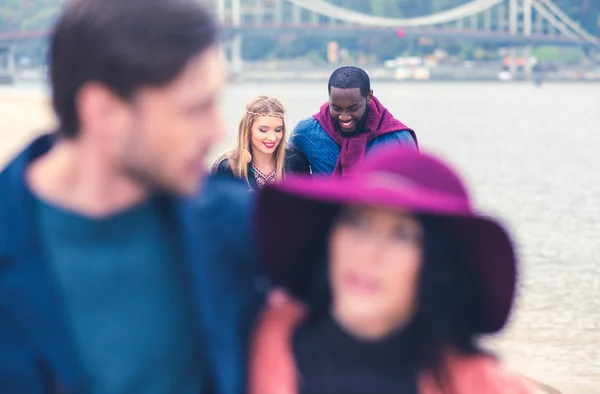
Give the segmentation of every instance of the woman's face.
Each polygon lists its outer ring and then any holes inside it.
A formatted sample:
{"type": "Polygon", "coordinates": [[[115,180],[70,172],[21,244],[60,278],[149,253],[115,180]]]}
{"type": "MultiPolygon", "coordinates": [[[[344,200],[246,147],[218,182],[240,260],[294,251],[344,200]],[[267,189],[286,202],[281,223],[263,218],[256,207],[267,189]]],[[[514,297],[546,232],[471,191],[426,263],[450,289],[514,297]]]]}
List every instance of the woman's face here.
{"type": "Polygon", "coordinates": [[[333,226],[329,242],[329,276],[332,295],[332,312],[335,319],[345,328],[354,334],[362,337],[374,339],[385,335],[407,324],[413,318],[416,308],[418,284],[422,262],[422,242],[423,230],[419,221],[410,215],[390,209],[360,206],[350,206],[344,208],[333,226]]]}
{"type": "Polygon", "coordinates": [[[259,152],[268,155],[272,155],[280,143],[283,137],[284,120],[278,117],[264,116],[258,116],[254,121],[251,128],[251,145],[253,154],[257,154],[259,152]]]}

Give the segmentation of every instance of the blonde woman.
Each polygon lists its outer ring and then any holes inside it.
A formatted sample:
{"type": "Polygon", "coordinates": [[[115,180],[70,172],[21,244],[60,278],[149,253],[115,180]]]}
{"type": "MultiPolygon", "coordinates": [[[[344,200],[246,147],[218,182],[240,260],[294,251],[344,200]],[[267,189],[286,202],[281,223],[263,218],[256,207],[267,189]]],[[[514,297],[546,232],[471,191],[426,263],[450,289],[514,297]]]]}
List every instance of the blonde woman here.
{"type": "Polygon", "coordinates": [[[310,173],[310,166],[303,154],[288,147],[286,143],[287,132],[285,122],[285,110],[280,101],[275,98],[266,96],[257,96],[246,105],[245,113],[240,122],[237,148],[224,154],[216,160],[212,168],[212,172],[230,175],[245,181],[252,190],[260,189],[266,185],[281,181],[286,173],[310,173]]]}

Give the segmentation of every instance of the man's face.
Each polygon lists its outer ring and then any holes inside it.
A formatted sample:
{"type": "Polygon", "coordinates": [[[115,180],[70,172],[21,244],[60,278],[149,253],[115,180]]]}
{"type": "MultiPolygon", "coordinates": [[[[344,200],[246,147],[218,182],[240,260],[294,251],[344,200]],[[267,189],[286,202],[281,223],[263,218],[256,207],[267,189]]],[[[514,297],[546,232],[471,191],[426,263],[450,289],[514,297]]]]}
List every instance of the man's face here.
{"type": "Polygon", "coordinates": [[[204,163],[207,152],[223,135],[223,127],[220,112],[219,94],[224,82],[223,67],[216,48],[211,48],[191,61],[175,79],[166,86],[141,89],[129,105],[128,114],[119,143],[120,165],[127,175],[151,189],[159,189],[176,194],[187,195],[197,190],[205,173],[204,163]]]}
{"type": "Polygon", "coordinates": [[[339,126],[342,132],[356,132],[358,124],[365,114],[367,107],[371,100],[372,96],[372,91],[366,98],[362,96],[359,88],[353,88],[345,89],[332,87],[329,96],[329,104],[330,114],[332,118],[339,126]]]}

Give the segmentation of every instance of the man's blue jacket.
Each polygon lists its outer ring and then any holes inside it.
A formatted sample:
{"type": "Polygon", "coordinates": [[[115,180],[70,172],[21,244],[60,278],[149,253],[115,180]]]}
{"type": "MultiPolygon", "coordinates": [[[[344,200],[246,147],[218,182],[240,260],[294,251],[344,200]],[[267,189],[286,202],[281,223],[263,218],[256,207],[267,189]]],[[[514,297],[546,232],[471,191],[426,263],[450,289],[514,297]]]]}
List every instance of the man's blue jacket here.
{"type": "MultiPolygon", "coordinates": [[[[230,178],[211,177],[207,180],[202,191],[195,197],[183,200],[162,198],[161,205],[185,257],[180,265],[187,279],[185,284],[190,287],[199,332],[204,336],[205,364],[198,372],[206,377],[206,393],[243,394],[245,380],[246,340],[255,315],[263,300],[258,264],[251,230],[252,196],[242,184],[230,178]]],[[[77,364],[58,290],[40,248],[35,222],[32,217],[32,197],[26,186],[24,174],[28,163],[51,149],[53,139],[49,134],[37,139],[13,160],[0,174],[0,394],[81,393],[81,372],[77,364]]]]}

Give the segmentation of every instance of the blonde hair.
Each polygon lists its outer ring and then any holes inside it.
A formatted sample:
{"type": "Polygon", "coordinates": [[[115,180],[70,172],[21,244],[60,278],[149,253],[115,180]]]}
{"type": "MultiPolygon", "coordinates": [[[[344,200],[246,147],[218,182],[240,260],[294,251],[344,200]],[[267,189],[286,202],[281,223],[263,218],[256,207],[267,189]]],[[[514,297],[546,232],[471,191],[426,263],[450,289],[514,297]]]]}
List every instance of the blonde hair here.
{"type": "Polygon", "coordinates": [[[277,182],[283,179],[287,131],[284,117],[285,115],[285,110],[281,102],[277,98],[266,96],[258,96],[250,101],[246,106],[245,112],[239,124],[238,143],[237,148],[233,151],[231,156],[234,166],[233,170],[235,175],[239,178],[245,180],[248,184],[248,168],[245,151],[249,152],[252,156],[251,132],[254,121],[261,116],[271,116],[283,119],[282,136],[281,142],[273,153],[273,159],[275,166],[275,177],[277,182]]]}

